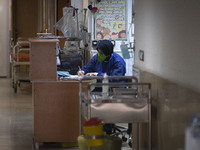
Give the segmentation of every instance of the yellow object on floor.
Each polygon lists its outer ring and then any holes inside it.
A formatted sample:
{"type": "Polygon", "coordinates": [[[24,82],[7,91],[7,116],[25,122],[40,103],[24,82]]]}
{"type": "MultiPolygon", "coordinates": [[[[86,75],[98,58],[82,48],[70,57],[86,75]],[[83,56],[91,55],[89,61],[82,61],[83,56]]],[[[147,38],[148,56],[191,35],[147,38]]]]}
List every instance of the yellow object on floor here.
{"type": "MultiPolygon", "coordinates": [[[[92,150],[121,150],[122,145],[122,141],[119,137],[115,137],[107,135],[103,135],[103,144],[99,146],[91,147],[89,148],[92,150]]],[[[85,139],[83,135],[80,135],[78,138],[78,142],[79,150],[88,150],[87,140],[85,139]]]]}
{"type": "Polygon", "coordinates": [[[88,146],[99,146],[103,144],[103,138],[102,140],[103,130],[103,125],[101,124],[97,125],[89,126],[85,126],[84,125],[83,130],[85,137],[89,137],[85,139],[87,139],[87,141],[86,141],[88,146]],[[97,139],[92,139],[92,137],[94,137],[97,139]]]}

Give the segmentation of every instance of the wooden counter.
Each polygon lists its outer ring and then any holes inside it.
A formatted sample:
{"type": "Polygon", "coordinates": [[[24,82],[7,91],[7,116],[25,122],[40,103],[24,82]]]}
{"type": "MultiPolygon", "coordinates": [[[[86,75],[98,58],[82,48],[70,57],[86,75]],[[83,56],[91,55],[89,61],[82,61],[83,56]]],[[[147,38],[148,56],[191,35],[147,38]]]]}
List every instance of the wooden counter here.
{"type": "Polygon", "coordinates": [[[33,92],[34,116],[34,139],[35,147],[39,149],[39,143],[48,142],[77,142],[77,138],[79,135],[79,81],[74,80],[66,81],[57,81],[56,49],[56,45],[59,40],[57,39],[29,39],[31,45],[30,66],[30,77],[32,84],[33,88],[33,92]]]}
{"type": "Polygon", "coordinates": [[[64,82],[58,81],[53,82],[49,81],[44,82],[40,81],[33,83],[34,89],[33,87],[34,111],[34,142],[77,142],[77,138],[79,134],[79,81],[68,81],[64,82]]]}
{"type": "Polygon", "coordinates": [[[40,80],[53,80],[53,81],[57,80],[57,75],[56,70],[57,72],[56,55],[56,46],[59,41],[58,39],[29,39],[30,43],[31,50],[30,53],[30,79],[31,81],[40,80]]]}

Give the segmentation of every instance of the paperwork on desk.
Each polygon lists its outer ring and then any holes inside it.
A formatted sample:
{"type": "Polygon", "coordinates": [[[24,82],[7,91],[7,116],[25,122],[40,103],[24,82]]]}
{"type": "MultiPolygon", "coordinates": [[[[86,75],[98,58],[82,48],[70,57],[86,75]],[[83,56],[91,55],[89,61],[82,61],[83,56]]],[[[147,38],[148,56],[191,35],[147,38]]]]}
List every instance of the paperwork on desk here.
{"type": "Polygon", "coordinates": [[[69,76],[71,77],[63,77],[62,80],[78,80],[82,79],[82,76],[74,75],[69,76]]]}
{"type": "Polygon", "coordinates": [[[71,73],[70,75],[68,71],[57,71],[58,76],[69,77],[71,76],[71,73]]]}
{"type": "Polygon", "coordinates": [[[72,75],[68,73],[70,72],[64,71],[57,71],[57,73],[60,81],[61,80],[79,80],[83,77],[76,75],[72,75]]]}

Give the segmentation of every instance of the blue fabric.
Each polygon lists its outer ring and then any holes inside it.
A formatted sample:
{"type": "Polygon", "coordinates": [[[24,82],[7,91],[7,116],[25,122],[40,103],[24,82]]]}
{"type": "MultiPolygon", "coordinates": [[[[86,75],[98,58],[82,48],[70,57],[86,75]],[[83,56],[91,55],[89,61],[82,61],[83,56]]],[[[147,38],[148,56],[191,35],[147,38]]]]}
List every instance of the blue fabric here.
{"type": "Polygon", "coordinates": [[[88,64],[81,69],[86,72],[85,73],[85,74],[93,72],[97,72],[98,73],[97,76],[103,76],[105,72],[109,76],[124,76],[126,72],[126,64],[122,57],[118,54],[114,52],[113,51],[111,58],[110,57],[109,61],[98,62],[97,58],[98,54],[97,54],[93,56],[88,64]]]}

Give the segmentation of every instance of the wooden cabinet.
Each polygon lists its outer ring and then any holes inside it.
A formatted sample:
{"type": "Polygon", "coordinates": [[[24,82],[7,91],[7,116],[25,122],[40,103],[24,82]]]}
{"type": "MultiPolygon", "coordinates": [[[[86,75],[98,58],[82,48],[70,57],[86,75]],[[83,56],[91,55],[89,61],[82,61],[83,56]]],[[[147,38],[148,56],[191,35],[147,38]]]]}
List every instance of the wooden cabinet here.
{"type": "Polygon", "coordinates": [[[57,81],[57,77],[56,54],[56,45],[59,40],[55,39],[30,39],[31,46],[30,65],[30,77],[33,87],[33,93],[34,115],[34,137],[35,147],[38,148],[40,142],[77,142],[77,138],[79,134],[79,81],[57,81]]]}
{"type": "Polygon", "coordinates": [[[34,82],[33,94],[34,100],[34,141],[37,142],[76,142],[79,134],[79,93],[78,95],[79,89],[79,81],[53,82],[49,81],[47,82],[34,82]]]}
{"type": "Polygon", "coordinates": [[[57,72],[56,57],[56,45],[59,40],[57,39],[30,39],[31,49],[30,55],[31,53],[30,60],[30,79],[31,81],[42,80],[53,81],[57,80],[57,75],[56,70],[57,72]]]}

